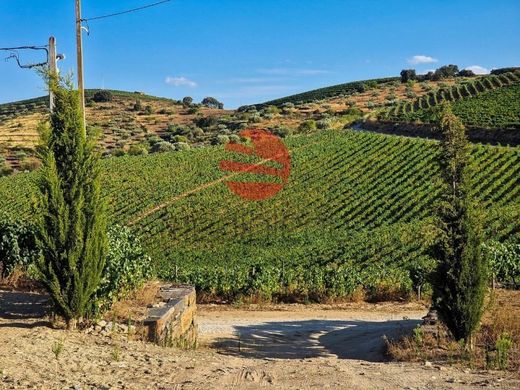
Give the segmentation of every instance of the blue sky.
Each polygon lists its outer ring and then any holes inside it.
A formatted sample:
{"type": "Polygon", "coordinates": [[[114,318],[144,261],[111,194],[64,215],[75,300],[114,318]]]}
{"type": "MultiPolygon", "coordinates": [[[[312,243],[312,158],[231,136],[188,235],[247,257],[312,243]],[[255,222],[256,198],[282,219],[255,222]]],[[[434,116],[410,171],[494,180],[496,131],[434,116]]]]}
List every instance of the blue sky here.
{"type": "MultiPolygon", "coordinates": [[[[398,75],[401,69],[410,67],[422,72],[453,62],[461,67],[477,66],[488,70],[497,67],[520,65],[520,1],[398,0],[364,1],[336,0],[174,0],[163,5],[136,13],[90,22],[90,36],[84,35],[85,76],[87,88],[105,88],[135,91],[179,99],[188,95],[199,101],[205,96],[214,96],[231,108],[334,84],[361,79],[398,75]]],[[[56,36],[59,52],[66,53],[66,60],[60,63],[61,72],[75,70],[74,0],[0,0],[0,47],[46,44],[49,34],[56,36]]],[[[0,61],[0,103],[44,95],[44,84],[33,71],[19,69],[14,62],[0,61]]],[[[87,18],[140,6],[157,0],[83,0],[83,16],[87,18]]],[[[21,51],[21,60],[38,63],[43,57],[21,51]]],[[[9,54],[0,51],[0,58],[9,54]]]]}

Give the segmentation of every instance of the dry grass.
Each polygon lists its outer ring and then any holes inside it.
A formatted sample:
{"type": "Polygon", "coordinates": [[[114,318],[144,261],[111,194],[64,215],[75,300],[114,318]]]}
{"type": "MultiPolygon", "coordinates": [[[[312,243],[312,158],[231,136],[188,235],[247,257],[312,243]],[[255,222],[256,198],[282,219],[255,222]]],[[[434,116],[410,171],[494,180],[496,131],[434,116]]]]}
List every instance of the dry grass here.
{"type": "MultiPolygon", "coordinates": [[[[4,278],[0,277],[0,289],[5,290],[31,291],[42,291],[42,286],[34,280],[29,278],[26,274],[21,268],[17,266],[10,274],[10,275],[4,278]]],[[[0,264],[0,276],[2,270],[0,264]]]]}
{"type": "Polygon", "coordinates": [[[118,322],[124,322],[131,321],[140,322],[144,320],[147,315],[148,307],[156,302],[157,293],[161,284],[159,281],[150,281],[139,289],[129,294],[127,298],[115,302],[110,310],[105,314],[105,318],[109,320],[114,320],[118,322]]]}
{"type": "Polygon", "coordinates": [[[497,290],[494,295],[490,295],[486,304],[487,308],[479,330],[476,335],[474,349],[470,352],[466,350],[462,344],[455,341],[443,325],[416,328],[413,334],[404,337],[397,341],[391,341],[387,343],[388,353],[393,359],[400,361],[430,361],[440,363],[445,363],[483,369],[506,369],[520,377],[520,291],[497,290]],[[505,363],[499,361],[500,349],[497,344],[500,339],[512,341],[512,346],[507,352],[507,358],[505,363]]]}

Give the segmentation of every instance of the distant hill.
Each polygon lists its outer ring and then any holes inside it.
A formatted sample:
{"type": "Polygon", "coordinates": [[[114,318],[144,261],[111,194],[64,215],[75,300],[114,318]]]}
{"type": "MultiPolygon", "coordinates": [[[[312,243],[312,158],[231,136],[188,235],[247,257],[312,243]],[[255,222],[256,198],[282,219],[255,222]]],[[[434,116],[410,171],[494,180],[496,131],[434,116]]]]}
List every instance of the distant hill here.
{"type": "MultiPolygon", "coordinates": [[[[496,69],[492,75],[421,81],[402,83],[400,78],[392,77],[344,83],[233,110],[210,108],[198,104],[184,105],[180,101],[146,95],[139,92],[109,91],[113,100],[106,102],[93,102],[93,95],[101,90],[87,90],[87,124],[102,130],[101,141],[105,154],[117,155],[174,150],[224,143],[237,138],[240,130],[250,127],[266,128],[281,136],[332,129],[339,130],[350,127],[354,122],[366,121],[366,129],[394,134],[431,137],[431,131],[422,131],[435,117],[434,105],[444,100],[451,101],[457,114],[470,129],[473,141],[516,145],[520,144],[520,100],[518,96],[520,73],[518,68],[496,69]],[[497,130],[490,134],[487,129],[497,130]]],[[[0,105],[0,175],[13,169],[22,171],[34,169],[39,163],[34,157],[34,147],[38,139],[37,126],[48,113],[48,98],[41,97],[34,99],[0,105]]]]}
{"type": "Polygon", "coordinates": [[[372,88],[388,83],[401,80],[399,77],[388,77],[386,78],[373,79],[367,80],[350,82],[317,89],[269,101],[258,105],[258,106],[281,105],[288,102],[296,104],[307,103],[319,100],[322,100],[335,97],[339,97],[343,95],[350,95],[356,92],[360,93],[372,88]]]}
{"type": "MultiPolygon", "coordinates": [[[[138,144],[145,142],[153,135],[159,137],[166,133],[169,125],[189,125],[199,116],[223,115],[229,111],[210,108],[197,105],[186,107],[180,101],[152,96],[138,92],[108,91],[112,97],[111,101],[105,102],[94,102],[93,97],[98,90],[86,90],[86,109],[87,125],[98,128],[102,131],[101,143],[106,152],[122,150],[128,150],[131,145],[138,144]]],[[[31,156],[38,139],[37,126],[48,114],[48,96],[0,105],[0,154],[13,168],[20,168],[20,162],[25,161],[27,156],[31,156]]],[[[206,137],[203,133],[195,142],[202,143],[206,142],[206,137]]]]}

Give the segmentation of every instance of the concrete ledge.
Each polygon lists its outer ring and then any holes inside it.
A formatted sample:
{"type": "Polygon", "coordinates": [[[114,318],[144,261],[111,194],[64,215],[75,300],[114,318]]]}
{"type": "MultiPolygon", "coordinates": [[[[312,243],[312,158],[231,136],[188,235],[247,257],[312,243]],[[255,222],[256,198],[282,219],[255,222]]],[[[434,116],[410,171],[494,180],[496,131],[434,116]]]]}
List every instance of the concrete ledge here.
{"type": "Polygon", "coordinates": [[[195,348],[197,344],[196,303],[196,294],[194,286],[180,285],[182,286],[164,285],[160,289],[157,295],[161,302],[157,307],[150,308],[148,314],[148,318],[144,321],[144,325],[147,331],[147,339],[162,346],[176,346],[184,349],[195,348]]]}

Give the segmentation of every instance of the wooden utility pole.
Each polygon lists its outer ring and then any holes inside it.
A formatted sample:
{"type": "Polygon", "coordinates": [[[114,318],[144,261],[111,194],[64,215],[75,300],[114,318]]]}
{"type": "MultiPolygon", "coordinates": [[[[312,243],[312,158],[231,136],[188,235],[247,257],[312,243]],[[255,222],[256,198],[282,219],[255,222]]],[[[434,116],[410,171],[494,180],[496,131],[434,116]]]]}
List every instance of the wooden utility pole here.
{"type": "Polygon", "coordinates": [[[77,52],[77,69],[78,87],[80,99],[80,104],[82,112],[83,117],[83,121],[84,133],[86,134],[85,107],[84,81],[83,76],[83,61],[82,38],[82,31],[81,4],[81,0],[75,0],[76,6],[76,30],[77,52]]]}
{"type": "Polygon", "coordinates": [[[54,107],[54,96],[52,87],[53,87],[52,83],[54,82],[54,79],[58,77],[57,63],[56,40],[52,35],[49,39],[49,43],[48,62],[50,83],[49,88],[49,109],[52,114],[54,107]]]}

